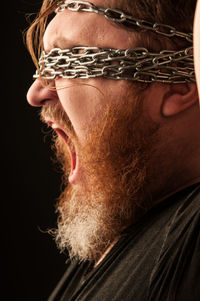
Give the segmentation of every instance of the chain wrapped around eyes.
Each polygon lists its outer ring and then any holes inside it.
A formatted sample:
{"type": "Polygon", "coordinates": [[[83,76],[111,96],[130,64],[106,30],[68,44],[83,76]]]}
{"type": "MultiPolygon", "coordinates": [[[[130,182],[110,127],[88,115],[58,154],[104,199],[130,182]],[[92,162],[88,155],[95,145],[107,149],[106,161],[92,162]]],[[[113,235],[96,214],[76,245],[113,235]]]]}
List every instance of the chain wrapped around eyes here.
{"type": "Polygon", "coordinates": [[[104,49],[96,47],[73,47],[75,48],[63,50],[58,48],[53,49],[48,53],[43,52],[43,53],[39,61],[40,68],[40,72],[37,71],[34,78],[41,77],[52,80],[58,77],[69,79],[79,78],[86,79],[100,77],[108,78],[116,80],[129,80],[149,83],[155,81],[166,83],[180,83],[190,81],[195,81],[194,69],[193,67],[192,48],[187,48],[186,50],[174,52],[175,51],[162,51],[159,53],[152,53],[144,48],[139,48],[122,50],[116,49],[104,49]]]}
{"type": "Polygon", "coordinates": [[[71,2],[63,1],[57,5],[56,13],[61,12],[67,9],[74,12],[83,12],[94,13],[102,15],[107,19],[116,23],[119,23],[127,27],[135,29],[143,29],[152,31],[156,33],[170,38],[174,37],[178,37],[183,38],[192,43],[193,41],[193,33],[186,33],[178,31],[172,26],[164,24],[154,23],[136,18],[131,15],[129,15],[120,10],[116,9],[108,8],[104,8],[96,6],[92,3],[85,1],[78,1],[76,0],[71,2]]]}
{"type": "Polygon", "coordinates": [[[92,3],[81,1],[73,1],[67,4],[65,2],[57,8],[56,13],[68,9],[72,11],[79,11],[99,13],[105,16],[106,18],[118,23],[122,23],[127,26],[137,26],[143,29],[152,30],[159,34],[169,37],[175,36],[186,39],[192,46],[179,51],[165,50],[155,53],[149,51],[145,48],[119,49],[92,47],[74,47],[70,49],[53,48],[49,53],[43,51],[39,61],[39,68],[33,78],[41,77],[51,81],[57,77],[69,79],[81,78],[86,79],[102,77],[117,80],[128,80],[149,83],[153,82],[174,83],[195,82],[195,78],[193,58],[192,38],[192,34],[180,33],[170,26],[161,24],[152,24],[146,21],[136,19],[131,16],[126,15],[121,11],[108,8],[107,9],[96,7],[92,3]]]}

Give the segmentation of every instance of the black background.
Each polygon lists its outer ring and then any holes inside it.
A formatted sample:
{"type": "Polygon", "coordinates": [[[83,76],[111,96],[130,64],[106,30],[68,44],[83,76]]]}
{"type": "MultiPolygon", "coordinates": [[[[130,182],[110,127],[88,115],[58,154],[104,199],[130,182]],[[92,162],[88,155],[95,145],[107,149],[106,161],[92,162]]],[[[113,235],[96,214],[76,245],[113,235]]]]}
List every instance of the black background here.
{"type": "Polygon", "coordinates": [[[25,14],[38,11],[42,1],[26,0],[16,0],[5,4],[1,11],[2,32],[1,71],[1,124],[1,147],[2,155],[1,172],[2,176],[1,187],[2,191],[1,196],[1,252],[1,296],[5,295],[2,300],[23,301],[45,301],[64,271],[65,267],[65,257],[59,253],[51,236],[43,232],[56,225],[55,205],[60,189],[60,176],[51,160],[50,139],[44,140],[44,127],[39,120],[38,114],[39,110],[28,105],[26,98],[27,91],[32,82],[32,75],[35,69],[28,52],[23,42],[22,32],[29,26],[25,14]]]}

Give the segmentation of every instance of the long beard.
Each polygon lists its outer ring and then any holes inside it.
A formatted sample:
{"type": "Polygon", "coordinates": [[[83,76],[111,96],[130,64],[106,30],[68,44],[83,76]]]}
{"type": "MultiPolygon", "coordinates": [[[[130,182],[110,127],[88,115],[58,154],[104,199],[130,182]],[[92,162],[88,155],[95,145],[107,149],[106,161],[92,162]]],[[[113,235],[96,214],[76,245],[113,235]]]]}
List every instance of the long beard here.
{"type": "Polygon", "coordinates": [[[58,228],[53,231],[57,245],[62,252],[67,249],[71,258],[77,258],[82,261],[89,260],[93,260],[97,261],[111,244],[118,238],[123,230],[142,216],[152,205],[147,196],[147,192],[145,186],[148,181],[148,173],[151,168],[151,158],[152,146],[155,142],[158,126],[153,122],[142,114],[142,99],[137,98],[137,107],[128,101],[120,107],[107,107],[103,115],[98,121],[93,129],[88,130],[85,144],[78,147],[79,158],[81,163],[82,178],[83,180],[80,184],[74,185],[70,185],[67,180],[70,166],[68,152],[62,139],[58,136],[55,141],[55,146],[57,158],[62,167],[65,186],[61,194],[57,205],[58,219],[58,228]]]}

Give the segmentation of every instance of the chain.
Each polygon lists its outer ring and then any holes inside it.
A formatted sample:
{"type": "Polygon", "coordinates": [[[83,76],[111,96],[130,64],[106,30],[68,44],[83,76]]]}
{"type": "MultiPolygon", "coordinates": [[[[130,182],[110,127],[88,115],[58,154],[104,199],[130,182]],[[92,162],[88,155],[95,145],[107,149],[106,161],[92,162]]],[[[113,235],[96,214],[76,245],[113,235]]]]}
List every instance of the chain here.
{"type": "Polygon", "coordinates": [[[58,8],[56,9],[56,13],[63,11],[67,9],[76,12],[80,11],[94,13],[102,15],[109,20],[118,23],[122,24],[126,26],[134,29],[138,28],[152,31],[156,33],[170,38],[175,37],[183,38],[192,43],[193,41],[193,33],[186,33],[178,31],[172,26],[163,24],[156,23],[152,23],[144,20],[138,19],[121,11],[117,9],[107,8],[98,7],[93,4],[89,2],[83,1],[70,1],[72,2],[59,4],[58,8]]]}
{"type": "Polygon", "coordinates": [[[177,52],[171,51],[162,51],[159,53],[150,53],[147,49],[143,48],[127,49],[123,50],[117,49],[105,49],[97,47],[73,47],[75,48],[62,50],[58,48],[53,49],[48,53],[43,52],[39,61],[40,71],[35,73],[34,78],[43,77],[49,80],[53,80],[57,77],[69,79],[81,78],[86,79],[101,77],[117,80],[128,80],[149,83],[155,81],[165,83],[180,83],[192,81],[195,81],[192,52],[192,47],[177,52]]]}
{"type": "Polygon", "coordinates": [[[56,13],[63,11],[66,9],[77,12],[81,11],[85,12],[101,14],[109,20],[122,24],[131,28],[138,28],[152,31],[156,33],[170,38],[177,37],[185,39],[192,45],[185,49],[177,51],[169,50],[164,50],[157,53],[150,52],[145,48],[119,49],[92,47],[74,47],[70,49],[53,48],[49,53],[43,52],[39,60],[39,70],[36,71],[34,78],[42,77],[48,80],[53,80],[57,77],[69,79],[81,78],[86,79],[102,77],[117,80],[128,80],[146,83],[156,82],[167,83],[176,83],[195,82],[195,76],[193,58],[192,37],[192,33],[185,33],[177,31],[174,27],[167,25],[155,23],[137,19],[132,16],[128,15],[121,11],[116,9],[98,7],[89,2],[81,1],[72,1],[69,3],[64,2],[57,7],[56,13]]]}

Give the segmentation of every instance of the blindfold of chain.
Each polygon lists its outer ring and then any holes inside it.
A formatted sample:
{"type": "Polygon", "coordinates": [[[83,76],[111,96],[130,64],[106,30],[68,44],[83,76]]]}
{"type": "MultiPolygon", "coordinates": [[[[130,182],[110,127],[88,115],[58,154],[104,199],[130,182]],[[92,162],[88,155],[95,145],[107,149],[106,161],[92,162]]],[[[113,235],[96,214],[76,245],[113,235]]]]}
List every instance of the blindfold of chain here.
{"type": "Polygon", "coordinates": [[[95,47],[73,47],[75,48],[63,50],[58,48],[53,49],[48,53],[43,52],[43,53],[39,61],[40,71],[35,73],[34,78],[42,77],[51,80],[55,79],[57,77],[69,79],[79,78],[86,79],[100,77],[109,78],[117,80],[130,80],[148,83],[155,81],[166,83],[171,83],[194,82],[195,78],[193,62],[192,47],[179,51],[162,51],[158,54],[149,52],[146,48],[139,48],[122,50],[116,49],[106,49],[95,47]]]}
{"type": "Polygon", "coordinates": [[[61,12],[67,9],[73,12],[83,12],[94,13],[99,14],[103,16],[107,19],[116,23],[121,24],[127,27],[135,29],[142,29],[152,31],[160,35],[165,36],[169,38],[177,37],[185,39],[189,42],[193,43],[193,33],[186,33],[178,31],[172,26],[164,24],[154,23],[144,20],[138,19],[131,15],[129,15],[122,11],[117,9],[108,8],[104,8],[97,6],[90,2],[84,1],[80,1],[76,0],[70,2],[64,1],[60,2],[55,12],[61,12]]]}
{"type": "MultiPolygon", "coordinates": [[[[74,47],[71,49],[64,49],[54,48],[48,53],[43,52],[39,61],[39,69],[34,76],[34,78],[41,77],[51,81],[57,77],[69,79],[81,78],[85,79],[102,77],[117,80],[128,80],[146,83],[156,82],[169,83],[176,83],[195,82],[195,78],[193,58],[193,50],[192,46],[183,50],[175,51],[164,50],[158,53],[153,53],[144,48],[136,48],[123,50],[121,49],[105,49],[97,47],[74,47]]],[[[192,34],[180,33],[170,26],[161,24],[152,24],[149,22],[136,19],[131,16],[126,15],[122,12],[118,10],[100,8],[95,6],[91,2],[73,1],[67,4],[65,2],[58,7],[56,13],[68,9],[75,11],[93,12],[101,14],[112,21],[126,24],[130,23],[136,25],[142,29],[152,30],[159,34],[169,37],[177,36],[185,39],[192,44],[192,34]]]]}

